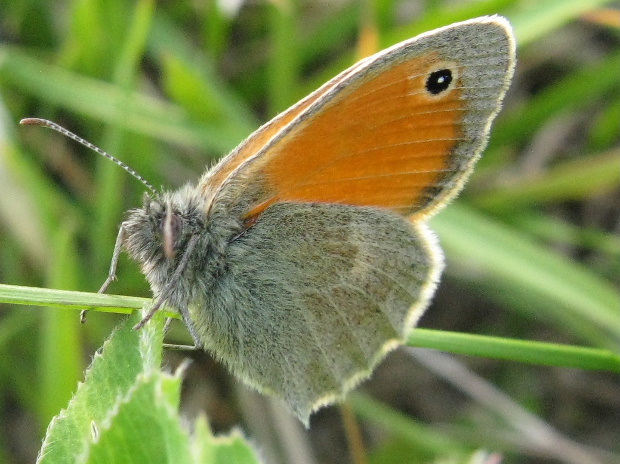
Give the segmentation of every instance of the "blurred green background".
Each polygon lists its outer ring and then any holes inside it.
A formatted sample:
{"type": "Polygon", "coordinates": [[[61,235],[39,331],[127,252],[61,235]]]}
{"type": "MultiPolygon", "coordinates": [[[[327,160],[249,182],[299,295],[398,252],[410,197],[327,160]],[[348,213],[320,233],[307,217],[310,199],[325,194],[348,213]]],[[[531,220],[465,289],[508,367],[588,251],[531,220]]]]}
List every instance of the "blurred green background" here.
{"type": "MultiPolygon", "coordinates": [[[[482,161],[461,197],[432,221],[447,254],[447,268],[434,302],[420,323],[421,327],[609,349],[617,353],[620,336],[620,305],[618,299],[619,245],[620,17],[614,3],[593,0],[521,1],[290,1],[258,2],[82,0],[78,1],[2,0],[0,4],[0,283],[72,290],[96,291],[106,277],[117,229],[127,209],[141,205],[142,185],[112,163],[50,130],[17,125],[22,117],[41,117],[54,120],[123,160],[157,187],[174,188],[197,180],[204,169],[243,140],[254,129],[363,56],[430,29],[484,14],[504,13],[514,25],[519,48],[516,75],[482,161]]],[[[620,404],[618,374],[466,357],[438,357],[421,350],[412,357],[405,350],[392,354],[360,390],[376,399],[354,395],[351,407],[357,412],[370,463],[461,462],[478,447],[501,453],[505,462],[617,462],[620,457],[620,404]]],[[[0,463],[26,463],[34,460],[48,423],[67,403],[91,357],[122,316],[91,312],[86,325],[79,325],[78,312],[59,308],[0,305],[0,463]]],[[[240,424],[265,450],[281,436],[276,426],[255,430],[247,404],[255,399],[206,354],[196,354],[186,382],[185,409],[189,415],[204,407],[216,432],[240,424]]],[[[310,431],[296,437],[316,462],[348,462],[348,447],[339,410],[333,406],[315,415],[310,431]]],[[[111,293],[149,297],[148,288],[136,265],[123,257],[111,293]]],[[[190,340],[179,322],[171,330],[170,339],[186,343],[190,340]]],[[[165,364],[172,367],[187,355],[171,353],[165,364]]]]}

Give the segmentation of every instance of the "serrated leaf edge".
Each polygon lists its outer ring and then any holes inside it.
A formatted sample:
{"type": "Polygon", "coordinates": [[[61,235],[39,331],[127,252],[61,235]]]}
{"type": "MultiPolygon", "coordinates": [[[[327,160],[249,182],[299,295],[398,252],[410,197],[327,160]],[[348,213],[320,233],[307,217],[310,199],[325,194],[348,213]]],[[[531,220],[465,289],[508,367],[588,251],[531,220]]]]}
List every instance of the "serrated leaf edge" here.
{"type": "Polygon", "coordinates": [[[84,373],[84,380],[78,382],[77,388],[74,394],[73,394],[66,407],[62,409],[57,415],[52,418],[46,429],[46,433],[37,457],[36,463],[40,463],[53,444],[49,439],[51,433],[60,421],[70,419],[70,412],[81,395],[82,390],[90,387],[88,381],[92,372],[98,364],[103,358],[102,354],[106,347],[111,341],[116,332],[122,328],[119,326],[114,328],[101,347],[94,352],[91,362],[84,373]]]}
{"type": "MultiPolygon", "coordinates": [[[[155,401],[159,401],[172,417],[178,417],[178,411],[170,404],[162,390],[163,378],[164,376],[170,379],[177,378],[177,376],[166,373],[162,371],[156,371],[148,373],[142,373],[137,376],[135,382],[124,395],[119,394],[116,400],[103,420],[94,424],[98,431],[98,435],[100,436],[111,428],[114,424],[114,420],[118,415],[123,405],[129,403],[132,399],[136,391],[142,386],[154,380],[156,382],[154,391],[155,401]]],[[[88,440],[85,440],[83,449],[78,456],[76,462],[80,464],[88,462],[91,446],[98,442],[98,436],[95,440],[91,433],[88,440]]]]}

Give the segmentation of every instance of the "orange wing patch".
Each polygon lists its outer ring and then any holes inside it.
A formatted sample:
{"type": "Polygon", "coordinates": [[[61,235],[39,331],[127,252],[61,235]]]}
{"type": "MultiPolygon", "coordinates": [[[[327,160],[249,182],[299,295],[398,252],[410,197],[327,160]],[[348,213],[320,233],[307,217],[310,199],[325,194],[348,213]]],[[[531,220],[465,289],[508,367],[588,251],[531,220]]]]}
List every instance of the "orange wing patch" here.
{"type": "Polygon", "coordinates": [[[436,96],[430,95],[425,88],[429,71],[437,66],[437,57],[430,53],[417,58],[406,60],[387,69],[379,69],[356,85],[351,82],[325,105],[300,116],[300,120],[292,123],[291,129],[253,160],[254,165],[249,165],[250,177],[265,182],[270,194],[257,204],[246,216],[254,216],[274,202],[328,202],[389,208],[405,216],[428,203],[433,195],[431,190],[439,184],[451,167],[451,153],[461,137],[459,128],[464,109],[457,81],[450,90],[436,96]]]}
{"type": "Polygon", "coordinates": [[[201,181],[201,186],[203,194],[207,200],[209,207],[217,190],[230,175],[234,171],[244,162],[256,154],[289,123],[343,79],[356,70],[363,62],[363,60],[337,75],[314,92],[268,122],[262,126],[247,138],[243,143],[211,169],[201,181]]]}

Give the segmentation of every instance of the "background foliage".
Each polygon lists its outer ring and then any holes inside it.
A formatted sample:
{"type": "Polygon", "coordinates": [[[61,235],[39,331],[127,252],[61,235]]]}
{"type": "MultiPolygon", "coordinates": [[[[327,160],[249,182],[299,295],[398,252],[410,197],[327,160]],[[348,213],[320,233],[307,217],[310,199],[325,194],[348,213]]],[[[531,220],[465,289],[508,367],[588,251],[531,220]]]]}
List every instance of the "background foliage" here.
{"type": "MultiPolygon", "coordinates": [[[[447,254],[447,272],[433,305],[420,323],[422,327],[600,348],[617,353],[619,336],[618,147],[620,122],[618,13],[601,0],[487,1],[250,2],[238,9],[230,2],[178,2],[81,0],[72,2],[4,0],[0,4],[0,282],[13,285],[95,291],[106,276],[117,228],[126,209],[139,205],[143,187],[116,166],[50,131],[17,126],[19,119],[29,116],[51,118],[124,160],[154,184],[173,188],[197,179],[207,165],[234,147],[263,121],[290,105],[360,57],[429,29],[484,14],[504,13],[514,24],[520,51],[516,77],[481,164],[462,196],[432,221],[447,254]]],[[[404,350],[389,357],[349,404],[358,418],[370,462],[462,462],[478,447],[499,452],[506,462],[614,462],[620,457],[618,374],[404,350]]],[[[0,462],[33,462],[50,419],[66,406],[93,354],[123,316],[93,312],[82,327],[75,311],[64,308],[12,306],[0,305],[0,462]]],[[[243,388],[206,354],[196,353],[183,385],[181,409],[186,418],[206,410],[213,431],[227,431],[240,424],[270,462],[347,462],[349,451],[340,410],[331,407],[315,416],[307,433],[276,407],[243,388]]],[[[112,293],[149,297],[148,289],[136,266],[123,258],[112,293]]],[[[167,353],[163,363],[171,371],[188,354],[167,353]]],[[[173,324],[170,340],[189,341],[180,324],[173,324]]],[[[506,348],[518,353],[520,344],[506,348]]]]}

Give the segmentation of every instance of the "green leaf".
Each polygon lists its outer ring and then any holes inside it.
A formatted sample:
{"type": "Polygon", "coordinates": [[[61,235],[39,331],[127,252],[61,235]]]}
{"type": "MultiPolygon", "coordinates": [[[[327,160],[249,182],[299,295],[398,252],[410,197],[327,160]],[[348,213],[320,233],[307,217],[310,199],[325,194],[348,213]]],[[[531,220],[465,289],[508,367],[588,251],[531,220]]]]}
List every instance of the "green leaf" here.
{"type": "MultiPolygon", "coordinates": [[[[38,393],[41,400],[41,407],[42,431],[52,418],[69,400],[79,379],[81,379],[83,367],[81,356],[82,346],[80,334],[79,319],[75,313],[64,311],[59,307],[43,312],[43,324],[44,328],[40,345],[39,374],[38,393]]],[[[50,287],[59,288],[74,288],[78,285],[79,265],[75,252],[77,248],[75,244],[76,228],[75,221],[68,219],[56,233],[54,239],[53,257],[49,266],[47,283],[50,287]]]]}
{"type": "Polygon", "coordinates": [[[161,61],[162,82],[167,94],[182,107],[196,120],[231,133],[232,144],[238,143],[258,127],[258,122],[244,101],[230,88],[222,80],[216,69],[216,64],[212,62],[180,31],[164,16],[155,14],[152,33],[149,38],[149,50],[161,61]]]}
{"type": "Polygon", "coordinates": [[[188,433],[181,426],[177,411],[177,404],[173,403],[165,392],[171,385],[165,387],[164,383],[170,383],[180,392],[181,381],[179,376],[170,376],[157,371],[148,376],[140,376],[130,391],[111,408],[109,416],[100,422],[93,421],[92,441],[76,462],[86,464],[104,464],[118,462],[129,464],[155,463],[188,464],[192,462],[190,455],[188,433]]]}
{"type": "Polygon", "coordinates": [[[503,212],[508,212],[512,210],[522,210],[529,205],[555,201],[576,200],[592,197],[615,189],[620,182],[620,172],[617,168],[620,150],[612,150],[604,153],[585,156],[559,164],[537,175],[528,174],[522,177],[514,177],[509,185],[503,184],[499,188],[495,188],[476,194],[474,201],[476,205],[486,208],[493,208],[503,212]]]}
{"type": "Polygon", "coordinates": [[[525,45],[530,43],[553,31],[555,29],[593,9],[597,8],[610,3],[610,0],[545,0],[545,1],[529,3],[524,7],[519,4],[520,10],[510,16],[513,23],[518,44],[525,45]]]}
{"type": "Polygon", "coordinates": [[[254,450],[239,430],[235,429],[227,435],[213,436],[203,415],[199,416],[196,421],[194,427],[194,433],[192,439],[192,450],[193,462],[196,464],[225,464],[229,463],[242,464],[257,464],[261,461],[259,461],[254,450]]]}
{"type": "Polygon", "coordinates": [[[66,408],[53,419],[48,428],[37,462],[41,464],[72,463],[77,462],[76,458],[92,435],[92,426],[102,422],[108,417],[113,406],[133,388],[137,377],[144,369],[145,361],[142,356],[139,340],[150,328],[142,332],[132,330],[133,325],[139,321],[139,313],[125,321],[111,336],[105,343],[101,351],[95,354],[91,365],[86,372],[84,382],[79,384],[77,391],[66,408]]]}
{"type": "Polygon", "coordinates": [[[370,420],[395,436],[414,444],[423,452],[442,455],[447,449],[454,453],[463,453],[466,449],[461,442],[447,434],[419,421],[377,401],[366,395],[358,393],[354,393],[349,396],[348,402],[359,416],[370,420]]]}
{"type": "Polygon", "coordinates": [[[173,376],[160,370],[163,335],[163,316],[158,314],[138,332],[132,328],[140,320],[138,312],[130,317],[115,331],[96,355],[76,393],[65,410],[53,419],[49,427],[37,462],[41,464],[90,464],[115,462],[132,463],[223,463],[252,464],[258,462],[254,451],[240,433],[236,431],[227,436],[213,437],[203,417],[197,420],[193,440],[183,426],[179,413],[182,367],[173,376]]]}
{"type": "Polygon", "coordinates": [[[100,311],[130,314],[136,309],[140,309],[151,300],[136,297],[83,292],[29,287],[0,284],[0,302],[13,304],[36,305],[58,307],[69,309],[96,309],[100,311]]]}
{"type": "Polygon", "coordinates": [[[476,285],[489,295],[500,300],[504,305],[526,311],[530,315],[558,322],[558,326],[580,336],[591,344],[616,349],[620,331],[617,290],[590,270],[530,240],[520,232],[460,204],[452,205],[431,221],[434,229],[438,232],[447,257],[446,273],[457,274],[465,282],[476,285]]]}
{"type": "Polygon", "coordinates": [[[614,53],[587,67],[581,68],[570,74],[559,82],[555,83],[529,100],[527,105],[518,110],[514,110],[501,116],[493,130],[493,141],[507,145],[518,140],[526,140],[548,119],[555,116],[560,112],[565,113],[585,108],[592,104],[593,99],[604,98],[606,94],[616,95],[620,79],[618,71],[618,65],[620,61],[620,54],[614,53]],[[595,82],[597,85],[584,85],[584,82],[595,82]]]}
{"type": "Polygon", "coordinates": [[[408,340],[408,346],[429,348],[454,353],[508,360],[540,365],[547,365],[598,370],[607,370],[613,372],[620,372],[620,355],[606,350],[524,340],[503,338],[416,328],[411,334],[408,340]]]}
{"type": "Polygon", "coordinates": [[[233,132],[227,128],[213,128],[197,123],[180,107],[157,98],[140,93],[126,90],[100,80],[89,78],[43,62],[18,49],[0,45],[0,82],[5,81],[24,92],[34,95],[48,102],[71,110],[84,116],[157,139],[189,146],[199,147],[221,153],[229,151],[239,141],[237,132],[233,132]]]}

